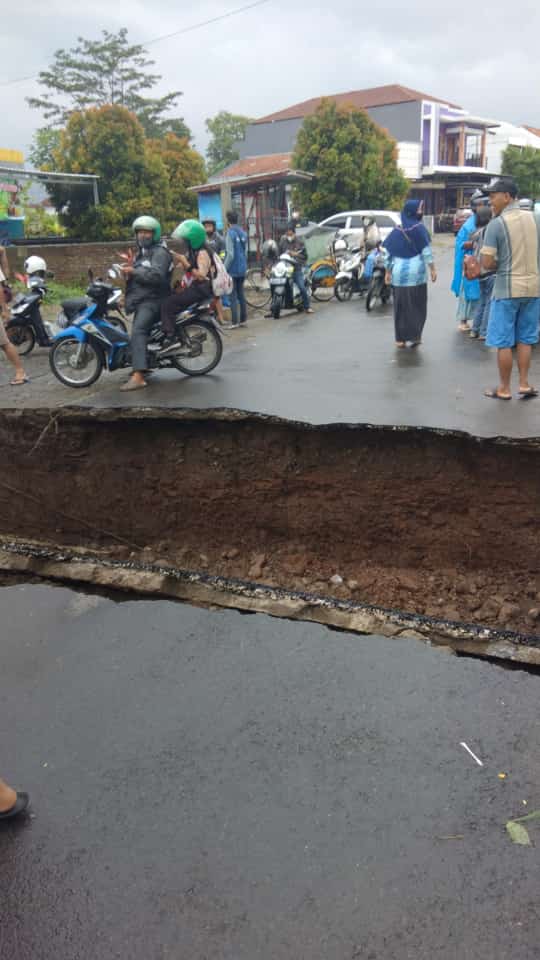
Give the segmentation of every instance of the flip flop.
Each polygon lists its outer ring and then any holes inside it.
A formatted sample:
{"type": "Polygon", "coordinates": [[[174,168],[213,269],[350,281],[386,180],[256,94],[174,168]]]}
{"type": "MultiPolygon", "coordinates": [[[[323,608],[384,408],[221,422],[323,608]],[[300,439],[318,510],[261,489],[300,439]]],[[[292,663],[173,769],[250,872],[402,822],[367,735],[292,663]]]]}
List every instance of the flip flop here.
{"type": "Polygon", "coordinates": [[[14,805],[7,811],[0,813],[0,821],[12,818],[26,811],[29,805],[29,795],[24,792],[17,792],[17,798],[14,805]]]}
{"type": "Polygon", "coordinates": [[[532,387],[528,390],[522,391],[521,389],[519,392],[519,400],[528,400],[532,398],[538,397],[539,393],[538,389],[532,387]]]}
{"type": "Polygon", "coordinates": [[[23,379],[16,379],[10,380],[10,385],[14,386],[23,385],[29,382],[29,378],[25,376],[23,379]]]}
{"type": "Polygon", "coordinates": [[[501,396],[498,392],[497,387],[493,387],[484,391],[484,397],[504,401],[509,401],[513,398],[511,396],[505,397],[507,396],[501,396]]]}
{"type": "Polygon", "coordinates": [[[147,388],[147,382],[139,383],[133,383],[132,381],[128,381],[120,387],[120,390],[124,392],[132,391],[147,388]]]}

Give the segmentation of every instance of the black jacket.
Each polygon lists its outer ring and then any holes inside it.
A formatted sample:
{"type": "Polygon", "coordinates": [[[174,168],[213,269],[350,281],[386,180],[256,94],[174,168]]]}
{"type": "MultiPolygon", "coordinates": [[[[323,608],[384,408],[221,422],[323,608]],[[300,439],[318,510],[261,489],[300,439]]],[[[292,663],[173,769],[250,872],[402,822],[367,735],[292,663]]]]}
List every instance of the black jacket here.
{"type": "Polygon", "coordinates": [[[143,303],[148,302],[158,303],[170,294],[170,284],[172,261],[172,256],[165,244],[162,242],[145,248],[139,248],[134,261],[134,269],[133,274],[129,276],[126,287],[126,311],[130,313],[143,303]]]}
{"type": "Polygon", "coordinates": [[[306,247],[304,241],[295,235],[290,241],[286,234],[281,237],[279,247],[281,253],[289,252],[294,258],[298,264],[305,265],[308,259],[306,247]]]}

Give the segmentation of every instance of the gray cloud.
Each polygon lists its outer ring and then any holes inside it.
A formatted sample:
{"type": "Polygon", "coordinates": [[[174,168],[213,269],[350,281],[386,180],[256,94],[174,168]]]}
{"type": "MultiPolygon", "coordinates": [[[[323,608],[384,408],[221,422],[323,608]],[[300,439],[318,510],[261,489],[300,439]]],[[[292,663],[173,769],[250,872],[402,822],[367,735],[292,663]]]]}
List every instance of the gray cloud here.
{"type": "MultiPolygon", "coordinates": [[[[221,109],[258,116],[313,96],[390,83],[401,83],[456,102],[478,114],[540,126],[538,43],[540,12],[529,0],[516,0],[511,6],[498,0],[483,10],[463,0],[434,6],[431,0],[417,0],[411,7],[398,0],[383,0],[371,5],[345,0],[330,9],[327,0],[272,0],[268,4],[237,17],[149,46],[148,50],[163,78],[160,90],[183,89],[180,111],[192,128],[199,149],[206,147],[204,120],[221,109]]],[[[164,0],[111,3],[104,0],[76,6],[66,0],[48,0],[45,17],[42,4],[27,0],[22,18],[5,18],[0,43],[1,80],[33,74],[49,63],[56,48],[73,46],[78,36],[97,37],[102,23],[111,31],[127,25],[132,42],[140,42],[238,7],[243,0],[202,0],[188,13],[164,0]]],[[[25,149],[41,120],[38,112],[29,109],[24,98],[37,92],[37,84],[28,82],[0,88],[2,99],[2,146],[25,149]]]]}

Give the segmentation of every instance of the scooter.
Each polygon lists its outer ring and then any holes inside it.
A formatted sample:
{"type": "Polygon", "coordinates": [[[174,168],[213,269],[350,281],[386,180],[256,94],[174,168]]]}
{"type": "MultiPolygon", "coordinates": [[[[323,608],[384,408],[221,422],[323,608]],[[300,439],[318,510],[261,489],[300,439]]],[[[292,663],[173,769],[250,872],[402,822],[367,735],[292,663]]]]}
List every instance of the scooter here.
{"type": "MultiPolygon", "coordinates": [[[[85,388],[97,381],[104,369],[110,372],[132,366],[129,334],[109,322],[107,315],[109,300],[114,290],[111,284],[98,279],[91,282],[86,292],[91,304],[85,303],[69,316],[74,301],[64,301],[63,306],[68,325],[55,336],[49,355],[50,368],[60,382],[72,388],[85,388]]],[[[222,339],[217,329],[210,300],[191,306],[176,318],[176,334],[174,347],[164,345],[164,335],[158,322],[150,331],[148,343],[148,369],[173,368],[190,376],[202,376],[215,368],[221,359],[223,348],[222,339]]],[[[118,273],[111,268],[108,278],[115,279],[118,273]]]]}
{"type": "Polygon", "coordinates": [[[47,347],[51,345],[54,332],[51,324],[43,320],[40,308],[47,290],[45,276],[34,275],[27,278],[26,283],[29,292],[17,294],[11,304],[11,315],[5,326],[7,335],[20,356],[26,356],[32,351],[37,341],[38,345],[42,347],[47,347]]]}
{"type": "MultiPolygon", "coordinates": [[[[270,308],[273,319],[279,319],[282,309],[297,309],[300,313],[304,308],[301,293],[293,279],[294,273],[298,265],[297,261],[288,252],[284,252],[272,268],[270,276],[271,301],[270,308]]],[[[309,295],[311,286],[309,273],[304,272],[306,286],[309,295]]]]}
{"type": "Polygon", "coordinates": [[[349,257],[341,262],[340,269],[335,282],[335,292],[336,298],[342,302],[349,301],[354,293],[364,294],[368,288],[369,284],[369,280],[364,276],[365,266],[365,247],[355,246],[350,251],[349,257]]]}
{"type": "Polygon", "coordinates": [[[386,305],[390,299],[392,294],[392,286],[386,283],[386,271],[384,254],[378,254],[375,259],[372,273],[369,281],[369,285],[366,300],[366,310],[371,311],[379,302],[383,305],[386,305]]]}

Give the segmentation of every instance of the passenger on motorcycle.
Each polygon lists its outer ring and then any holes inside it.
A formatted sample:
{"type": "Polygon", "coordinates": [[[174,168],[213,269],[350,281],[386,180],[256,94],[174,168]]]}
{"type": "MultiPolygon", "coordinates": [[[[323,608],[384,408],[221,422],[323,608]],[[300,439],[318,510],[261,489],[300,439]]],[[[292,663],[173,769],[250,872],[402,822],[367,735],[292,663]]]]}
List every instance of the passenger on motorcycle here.
{"type": "Polygon", "coordinates": [[[161,230],[159,222],[150,216],[140,216],[134,221],[133,226],[137,244],[136,252],[130,249],[127,254],[120,255],[125,262],[121,269],[126,279],[126,312],[134,314],[131,342],[132,358],[132,376],[120,389],[125,391],[143,388],[147,386],[145,375],[148,367],[147,354],[148,335],[151,329],[159,319],[161,303],[170,291],[170,280],[172,268],[172,256],[165,243],[161,239],[161,230]]]}
{"type": "Polygon", "coordinates": [[[294,222],[290,221],[286,232],[282,237],[280,241],[280,253],[287,253],[294,259],[296,264],[293,278],[300,291],[305,312],[309,313],[313,313],[310,304],[310,299],[306,287],[304,276],[304,267],[307,262],[307,251],[304,241],[296,235],[296,227],[294,222]]]}
{"type": "Polygon", "coordinates": [[[163,331],[170,342],[165,349],[173,349],[178,345],[175,322],[178,315],[191,305],[213,299],[212,278],[217,274],[213,261],[213,252],[207,241],[206,231],[198,220],[189,219],[182,222],[173,232],[172,238],[184,240],[186,253],[173,253],[174,262],[184,269],[184,279],[181,288],[163,301],[161,308],[161,322],[163,331]]]}
{"type": "MultiPolygon", "coordinates": [[[[225,259],[225,255],[226,245],[223,236],[218,232],[216,221],[212,219],[203,219],[202,223],[207,235],[207,242],[213,252],[223,260],[225,259]]],[[[221,297],[215,297],[213,301],[213,305],[219,322],[222,326],[225,322],[221,297]]]]}

